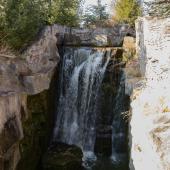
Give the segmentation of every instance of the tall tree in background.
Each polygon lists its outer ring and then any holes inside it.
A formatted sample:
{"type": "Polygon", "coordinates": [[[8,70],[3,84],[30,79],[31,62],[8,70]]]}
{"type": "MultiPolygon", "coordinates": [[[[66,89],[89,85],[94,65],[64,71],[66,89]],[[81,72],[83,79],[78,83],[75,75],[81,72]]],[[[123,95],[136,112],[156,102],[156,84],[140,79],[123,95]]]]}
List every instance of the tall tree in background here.
{"type": "Polygon", "coordinates": [[[119,22],[123,23],[127,23],[133,26],[134,26],[135,22],[135,21],[140,14],[141,12],[139,2],[136,0],[116,0],[115,2],[114,9],[115,15],[114,13],[113,19],[114,19],[119,22]]]}
{"type": "Polygon", "coordinates": [[[99,20],[102,20],[102,16],[103,12],[102,7],[101,0],[98,0],[97,3],[98,10],[99,16],[99,20]]]}
{"type": "Polygon", "coordinates": [[[108,19],[109,15],[106,11],[106,5],[102,5],[101,2],[101,0],[98,0],[97,3],[97,5],[95,5],[89,6],[85,12],[84,16],[83,17],[84,25],[87,26],[96,25],[101,26],[105,25],[105,24],[108,19]]]}
{"type": "Polygon", "coordinates": [[[6,1],[5,0],[1,0],[0,3],[0,45],[2,43],[5,37],[4,29],[5,27],[6,21],[5,23],[6,15],[5,11],[6,7],[6,1]]]}
{"type": "Polygon", "coordinates": [[[79,19],[78,10],[80,6],[80,0],[52,0],[51,5],[50,11],[51,11],[48,19],[49,23],[59,23],[63,25],[73,26],[77,26],[79,23],[79,19]]]}

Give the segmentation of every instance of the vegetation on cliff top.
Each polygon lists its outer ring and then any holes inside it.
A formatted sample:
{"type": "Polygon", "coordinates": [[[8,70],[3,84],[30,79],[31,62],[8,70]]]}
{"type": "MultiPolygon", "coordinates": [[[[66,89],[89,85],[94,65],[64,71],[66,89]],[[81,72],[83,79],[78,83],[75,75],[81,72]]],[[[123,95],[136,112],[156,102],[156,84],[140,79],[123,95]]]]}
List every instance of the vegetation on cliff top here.
{"type": "Polygon", "coordinates": [[[35,36],[38,32],[43,26],[48,24],[59,23],[64,25],[73,26],[77,26],[79,22],[78,12],[77,11],[79,7],[80,3],[80,0],[44,0],[1,0],[0,3],[0,44],[5,43],[9,44],[11,46],[16,49],[20,49],[22,47],[26,46],[30,41],[34,39],[35,36]]]}
{"type": "Polygon", "coordinates": [[[83,22],[84,26],[88,27],[92,25],[101,26],[102,26],[106,25],[109,17],[108,11],[107,13],[106,9],[106,5],[102,5],[101,2],[101,0],[98,0],[98,1],[97,5],[93,5],[89,6],[88,7],[85,12],[83,16],[82,17],[83,22]]]}
{"type": "MultiPolygon", "coordinates": [[[[41,29],[45,25],[50,25],[56,23],[72,27],[79,26],[84,20],[85,26],[92,25],[101,26],[105,26],[109,23],[108,21],[109,15],[106,11],[106,6],[101,4],[101,0],[98,0],[98,4],[94,6],[90,6],[85,12],[85,14],[82,14],[81,5],[84,0],[1,0],[0,3],[0,48],[4,44],[6,44],[14,49],[19,50],[29,45],[36,35],[41,29]]],[[[117,23],[127,23],[133,25],[135,20],[139,14],[140,9],[138,4],[136,0],[116,0],[114,9],[115,13],[114,17],[117,23]]],[[[109,26],[113,26],[112,24],[109,26]]]]}
{"type": "Polygon", "coordinates": [[[115,14],[114,14],[112,19],[116,21],[117,22],[126,23],[132,25],[130,26],[134,26],[135,25],[135,21],[140,14],[141,14],[141,10],[139,2],[136,0],[115,0],[114,8],[115,14]]]}

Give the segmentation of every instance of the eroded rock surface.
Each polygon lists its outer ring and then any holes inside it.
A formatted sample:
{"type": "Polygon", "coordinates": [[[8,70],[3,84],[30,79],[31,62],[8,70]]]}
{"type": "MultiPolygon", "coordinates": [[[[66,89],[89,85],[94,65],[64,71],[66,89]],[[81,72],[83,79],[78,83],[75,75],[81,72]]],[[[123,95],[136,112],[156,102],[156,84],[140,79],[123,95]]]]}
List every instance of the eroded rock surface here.
{"type": "Polygon", "coordinates": [[[138,20],[137,31],[137,48],[141,63],[141,69],[144,79],[141,83],[141,86],[138,87],[133,91],[131,107],[132,109],[132,118],[130,122],[131,148],[131,158],[130,169],[141,170],[170,170],[170,49],[169,51],[170,43],[170,18],[145,17],[138,20]]]}
{"type": "Polygon", "coordinates": [[[27,95],[31,95],[39,93],[44,90],[49,88],[50,83],[56,66],[59,60],[59,56],[57,51],[56,42],[57,41],[55,36],[56,32],[50,27],[44,28],[44,30],[38,40],[24,52],[24,54],[20,57],[13,58],[3,55],[0,58],[0,170],[15,170],[17,165],[20,158],[19,145],[19,141],[23,138],[23,134],[22,121],[28,117],[27,112],[27,95]]]}

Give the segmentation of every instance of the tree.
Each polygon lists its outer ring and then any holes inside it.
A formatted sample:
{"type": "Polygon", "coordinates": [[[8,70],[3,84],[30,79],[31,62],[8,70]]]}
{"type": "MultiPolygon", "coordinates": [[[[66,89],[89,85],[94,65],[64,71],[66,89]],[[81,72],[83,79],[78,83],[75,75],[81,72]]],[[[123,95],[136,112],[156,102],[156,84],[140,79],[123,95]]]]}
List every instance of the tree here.
{"type": "Polygon", "coordinates": [[[54,0],[51,2],[50,13],[49,18],[48,19],[49,23],[59,23],[63,25],[74,26],[78,26],[79,22],[78,10],[80,5],[81,0],[54,0]]]}
{"type": "Polygon", "coordinates": [[[45,1],[37,0],[38,1],[32,0],[9,0],[7,1],[6,14],[6,19],[5,32],[7,36],[7,42],[12,46],[17,49],[25,45],[32,40],[39,30],[44,24],[44,18],[46,14],[45,14],[43,5],[45,1]]]}
{"type": "Polygon", "coordinates": [[[86,26],[95,25],[105,25],[103,24],[107,21],[109,16],[107,12],[106,11],[106,5],[102,5],[101,2],[101,0],[98,0],[98,4],[96,5],[89,6],[85,12],[85,14],[83,16],[84,25],[86,26]]]}
{"type": "Polygon", "coordinates": [[[141,12],[139,3],[135,0],[116,0],[114,7],[114,8],[115,15],[112,17],[118,21],[118,22],[130,24],[132,26],[136,25],[135,24],[135,21],[140,14],[141,12]]]}
{"type": "Polygon", "coordinates": [[[6,13],[5,12],[6,2],[3,0],[1,0],[0,3],[0,44],[1,44],[5,36],[4,32],[5,22],[6,13]]]}
{"type": "Polygon", "coordinates": [[[77,12],[79,7],[80,1],[81,0],[1,0],[0,3],[0,43],[4,42],[16,49],[20,49],[20,48],[28,45],[34,38],[39,31],[44,25],[57,23],[70,26],[77,26],[79,22],[79,20],[77,12]]]}

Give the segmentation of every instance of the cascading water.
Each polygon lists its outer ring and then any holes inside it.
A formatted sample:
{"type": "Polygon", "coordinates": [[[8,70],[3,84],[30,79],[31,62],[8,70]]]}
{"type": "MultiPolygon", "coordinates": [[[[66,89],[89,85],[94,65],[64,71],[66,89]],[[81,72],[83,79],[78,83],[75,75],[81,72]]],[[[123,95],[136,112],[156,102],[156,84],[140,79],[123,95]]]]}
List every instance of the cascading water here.
{"type": "Polygon", "coordinates": [[[94,150],[95,141],[96,135],[96,114],[98,94],[100,88],[102,83],[103,78],[110,56],[109,51],[96,50],[89,48],[71,48],[67,47],[65,50],[62,62],[62,71],[60,79],[60,94],[58,107],[57,112],[57,118],[55,126],[54,135],[54,140],[69,144],[74,144],[80,147],[83,151],[85,158],[90,159],[95,159],[94,150]]]}
{"type": "Polygon", "coordinates": [[[83,164],[87,169],[94,170],[104,170],[107,166],[107,170],[127,170],[127,166],[119,167],[115,167],[115,163],[125,162],[127,157],[127,137],[127,127],[121,113],[127,110],[125,102],[125,77],[122,68],[115,68],[113,67],[121,62],[119,57],[122,57],[122,54],[119,54],[119,50],[115,53],[116,50],[111,48],[106,49],[98,48],[99,49],[84,47],[79,48],[73,47],[64,47],[64,51],[60,71],[59,98],[57,104],[55,125],[53,139],[54,142],[62,142],[71,145],[75,145],[81,148],[84,155],[83,160],[83,164]],[[108,158],[112,152],[111,160],[108,158]],[[98,160],[96,158],[95,154],[97,154],[98,160]],[[113,71],[109,71],[111,67],[113,71]],[[126,157],[122,159],[122,155],[126,157]],[[115,58],[116,55],[119,58],[115,58]],[[102,154],[105,157],[101,157],[102,154]]]}
{"type": "Polygon", "coordinates": [[[121,115],[129,109],[127,105],[126,107],[126,103],[125,101],[127,100],[125,94],[125,75],[122,69],[121,74],[121,76],[119,86],[116,97],[115,96],[115,101],[113,110],[114,114],[112,125],[112,155],[111,157],[113,162],[117,164],[118,163],[122,162],[126,162],[127,158],[127,125],[123,119],[123,115],[121,115]]]}

